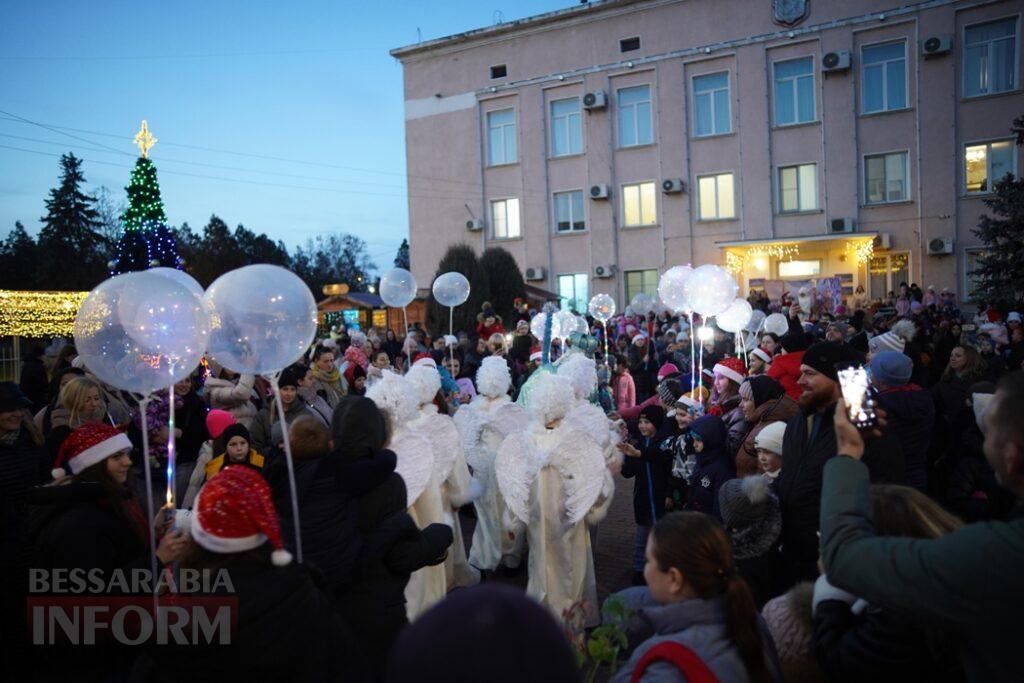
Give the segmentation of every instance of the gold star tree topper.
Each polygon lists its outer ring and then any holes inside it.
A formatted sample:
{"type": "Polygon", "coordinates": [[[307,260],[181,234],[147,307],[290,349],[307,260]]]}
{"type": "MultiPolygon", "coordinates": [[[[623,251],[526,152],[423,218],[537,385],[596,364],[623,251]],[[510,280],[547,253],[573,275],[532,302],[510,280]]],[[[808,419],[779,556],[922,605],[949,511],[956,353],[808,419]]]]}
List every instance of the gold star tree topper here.
{"type": "Polygon", "coordinates": [[[149,132],[147,121],[143,120],[141,124],[141,128],[134,138],[134,144],[139,147],[142,157],[148,157],[148,151],[155,145],[158,140],[149,132]]]}

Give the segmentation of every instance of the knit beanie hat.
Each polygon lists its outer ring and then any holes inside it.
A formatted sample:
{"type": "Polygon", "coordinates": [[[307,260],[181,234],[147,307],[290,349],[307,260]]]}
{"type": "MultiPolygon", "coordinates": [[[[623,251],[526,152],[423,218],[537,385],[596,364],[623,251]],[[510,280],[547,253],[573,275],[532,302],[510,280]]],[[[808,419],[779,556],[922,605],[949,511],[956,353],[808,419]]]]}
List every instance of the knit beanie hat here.
{"type": "Polygon", "coordinates": [[[809,347],[805,352],[802,358],[801,363],[810,367],[832,380],[838,383],[838,372],[836,368],[837,364],[846,363],[855,364],[863,361],[862,356],[847,345],[839,342],[818,342],[809,347]]]}
{"type": "Polygon", "coordinates": [[[656,404],[652,404],[641,409],[637,419],[645,419],[652,423],[656,430],[660,430],[664,422],[666,415],[664,408],[656,404]]]}
{"type": "Polygon", "coordinates": [[[770,491],[770,484],[767,478],[760,475],[753,475],[739,479],[732,479],[725,482],[719,490],[719,506],[723,523],[731,537],[734,557],[738,560],[759,557],[773,548],[781,532],[782,520],[778,500],[770,491]]]}
{"type": "Polygon", "coordinates": [[[755,437],[754,443],[755,447],[775,454],[781,457],[783,452],[783,441],[786,429],[787,423],[780,421],[770,423],[761,429],[755,437]]]}
{"type": "Polygon", "coordinates": [[[913,364],[910,358],[900,351],[887,350],[873,354],[869,365],[872,378],[875,384],[885,386],[901,386],[909,383],[913,370],[913,364]]]}
{"type": "Polygon", "coordinates": [[[738,358],[732,357],[723,359],[714,365],[713,369],[713,373],[722,375],[733,381],[738,385],[742,384],[747,373],[747,369],[742,360],[738,358]]]}
{"type": "Polygon", "coordinates": [[[801,331],[790,331],[780,338],[780,344],[787,353],[792,353],[807,349],[808,345],[806,335],[801,331]]]}
{"type": "Polygon", "coordinates": [[[127,436],[113,427],[102,422],[87,422],[76,429],[65,439],[60,448],[51,474],[54,479],[60,479],[68,475],[63,465],[68,466],[73,474],[77,474],[119,452],[132,449],[133,445],[127,436]]]}
{"type": "Polygon", "coordinates": [[[300,380],[304,379],[308,370],[305,366],[293,365],[286,368],[282,371],[278,381],[279,387],[297,387],[300,380]]]}
{"type": "Polygon", "coordinates": [[[221,435],[222,440],[225,445],[235,436],[239,436],[245,439],[251,446],[252,442],[251,436],[249,430],[243,425],[239,423],[234,423],[225,428],[221,435]]]}
{"type": "Polygon", "coordinates": [[[206,418],[206,424],[207,430],[210,436],[215,439],[221,436],[226,428],[231,425],[235,424],[236,420],[230,412],[218,409],[213,409],[208,412],[206,418]]]}
{"type": "Polygon", "coordinates": [[[681,382],[670,380],[665,380],[660,382],[657,388],[659,398],[663,406],[672,406],[683,394],[681,382]]]}
{"type": "Polygon", "coordinates": [[[868,343],[869,348],[872,354],[887,350],[903,352],[907,342],[913,339],[916,334],[916,329],[910,320],[900,320],[893,325],[892,329],[884,333],[871,338],[868,343]]]}
{"type": "Polygon", "coordinates": [[[673,363],[664,363],[658,371],[657,378],[659,382],[667,377],[675,376],[680,374],[678,367],[673,363]]]}
{"type": "Polygon", "coordinates": [[[785,390],[777,380],[766,375],[759,375],[747,378],[740,388],[740,393],[742,397],[749,392],[749,398],[754,402],[755,407],[759,407],[767,401],[780,398],[785,394],[785,390]]]}
{"type": "Polygon", "coordinates": [[[269,487],[262,475],[250,468],[242,466],[228,466],[205,483],[198,495],[190,525],[191,538],[204,549],[220,554],[241,553],[257,548],[269,540],[273,547],[272,561],[275,566],[284,566],[291,562],[292,556],[283,546],[278,518],[269,487]]]}

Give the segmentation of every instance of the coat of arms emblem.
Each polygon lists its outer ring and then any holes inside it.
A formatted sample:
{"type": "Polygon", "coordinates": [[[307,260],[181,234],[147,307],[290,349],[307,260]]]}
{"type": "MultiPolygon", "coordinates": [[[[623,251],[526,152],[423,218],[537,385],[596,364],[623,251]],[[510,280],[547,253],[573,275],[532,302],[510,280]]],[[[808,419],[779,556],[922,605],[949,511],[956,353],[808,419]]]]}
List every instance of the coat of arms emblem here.
{"type": "Polygon", "coordinates": [[[773,20],[777,23],[787,27],[792,27],[802,22],[808,16],[810,0],[772,0],[773,20]]]}

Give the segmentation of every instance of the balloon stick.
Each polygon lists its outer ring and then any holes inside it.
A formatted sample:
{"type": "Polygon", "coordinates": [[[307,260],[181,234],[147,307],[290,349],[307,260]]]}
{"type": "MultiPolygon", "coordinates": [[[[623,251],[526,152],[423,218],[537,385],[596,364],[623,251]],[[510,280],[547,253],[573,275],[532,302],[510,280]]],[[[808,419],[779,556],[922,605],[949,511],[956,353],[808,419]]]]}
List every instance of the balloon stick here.
{"type": "Polygon", "coordinates": [[[153,522],[155,517],[153,503],[152,475],[150,471],[148,430],[146,409],[152,397],[147,396],[138,400],[142,436],[143,458],[143,465],[146,493],[146,500],[149,529],[150,561],[151,575],[154,585],[154,598],[158,591],[156,550],[155,529],[153,522]]]}
{"type": "Polygon", "coordinates": [[[279,389],[280,370],[267,377],[269,378],[274,395],[275,403],[281,424],[289,483],[292,512],[294,522],[296,559],[300,564],[303,560],[301,533],[297,494],[292,453],[289,437],[287,420],[285,418],[285,412],[279,389]]]}
{"type": "Polygon", "coordinates": [[[693,322],[693,312],[690,310],[689,317],[689,328],[691,339],[691,364],[690,368],[691,386],[691,399],[694,395],[695,386],[696,380],[696,360],[695,356],[696,350],[695,345],[696,343],[695,330],[693,322]]]}
{"type": "MultiPolygon", "coordinates": [[[[449,335],[454,337],[453,326],[453,315],[454,307],[450,306],[449,309],[449,335]]],[[[450,352],[451,363],[451,367],[454,367],[454,344],[448,344],[450,352]]],[[[449,342],[446,340],[446,344],[449,342]]]]}
{"type": "Polygon", "coordinates": [[[167,473],[166,505],[169,513],[173,515],[174,501],[176,443],[175,430],[175,388],[173,384],[168,389],[169,410],[168,425],[168,435],[167,450],[168,456],[166,473],[167,473]]]}
{"type": "Polygon", "coordinates": [[[402,342],[405,349],[408,360],[408,364],[406,368],[406,373],[410,367],[411,369],[412,361],[412,351],[408,343],[409,335],[409,329],[407,313],[407,306],[402,307],[403,312],[404,328],[402,342]]]}

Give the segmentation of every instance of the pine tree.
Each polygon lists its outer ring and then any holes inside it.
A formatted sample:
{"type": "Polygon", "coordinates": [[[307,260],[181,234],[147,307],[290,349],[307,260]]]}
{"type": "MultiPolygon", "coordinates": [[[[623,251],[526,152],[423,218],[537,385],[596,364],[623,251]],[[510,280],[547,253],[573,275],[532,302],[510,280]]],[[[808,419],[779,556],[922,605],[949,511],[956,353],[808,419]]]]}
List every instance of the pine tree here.
{"type": "Polygon", "coordinates": [[[395,268],[402,268],[408,270],[410,269],[410,256],[408,239],[403,239],[403,240],[397,251],[393,264],[395,268]]]}
{"type": "Polygon", "coordinates": [[[174,235],[168,227],[155,166],[146,156],[139,156],[127,187],[128,206],[121,217],[124,230],[117,247],[117,256],[110,265],[112,275],[159,266],[177,268],[181,266],[174,235]]]}
{"type": "MultiPolygon", "coordinates": [[[[476,315],[481,312],[483,302],[491,300],[488,277],[472,247],[460,243],[449,248],[440,261],[435,276],[452,271],[462,273],[470,281],[470,295],[465,303],[454,309],[454,332],[465,331],[472,335],[477,325],[476,315]]],[[[449,309],[439,304],[434,298],[430,297],[427,304],[427,326],[435,335],[447,333],[449,328],[449,309]]]]}
{"type": "Polygon", "coordinates": [[[526,298],[525,284],[522,273],[512,254],[502,247],[490,247],[484,251],[480,258],[480,263],[488,278],[490,297],[490,301],[495,311],[507,322],[515,318],[514,302],[516,298],[526,298]]]}
{"type": "Polygon", "coordinates": [[[95,199],[83,193],[79,187],[86,181],[81,170],[81,160],[69,153],[61,156],[62,175],[59,187],[51,189],[49,197],[46,201],[47,215],[40,219],[43,223],[38,240],[40,258],[39,267],[39,282],[44,288],[59,290],[89,290],[103,278],[102,264],[103,238],[97,231],[99,227],[98,213],[94,207],[95,199]]]}
{"type": "Polygon", "coordinates": [[[37,264],[39,263],[37,245],[20,221],[16,221],[15,227],[0,245],[0,289],[27,290],[36,289],[38,284],[37,278],[38,274],[37,264]]]}

